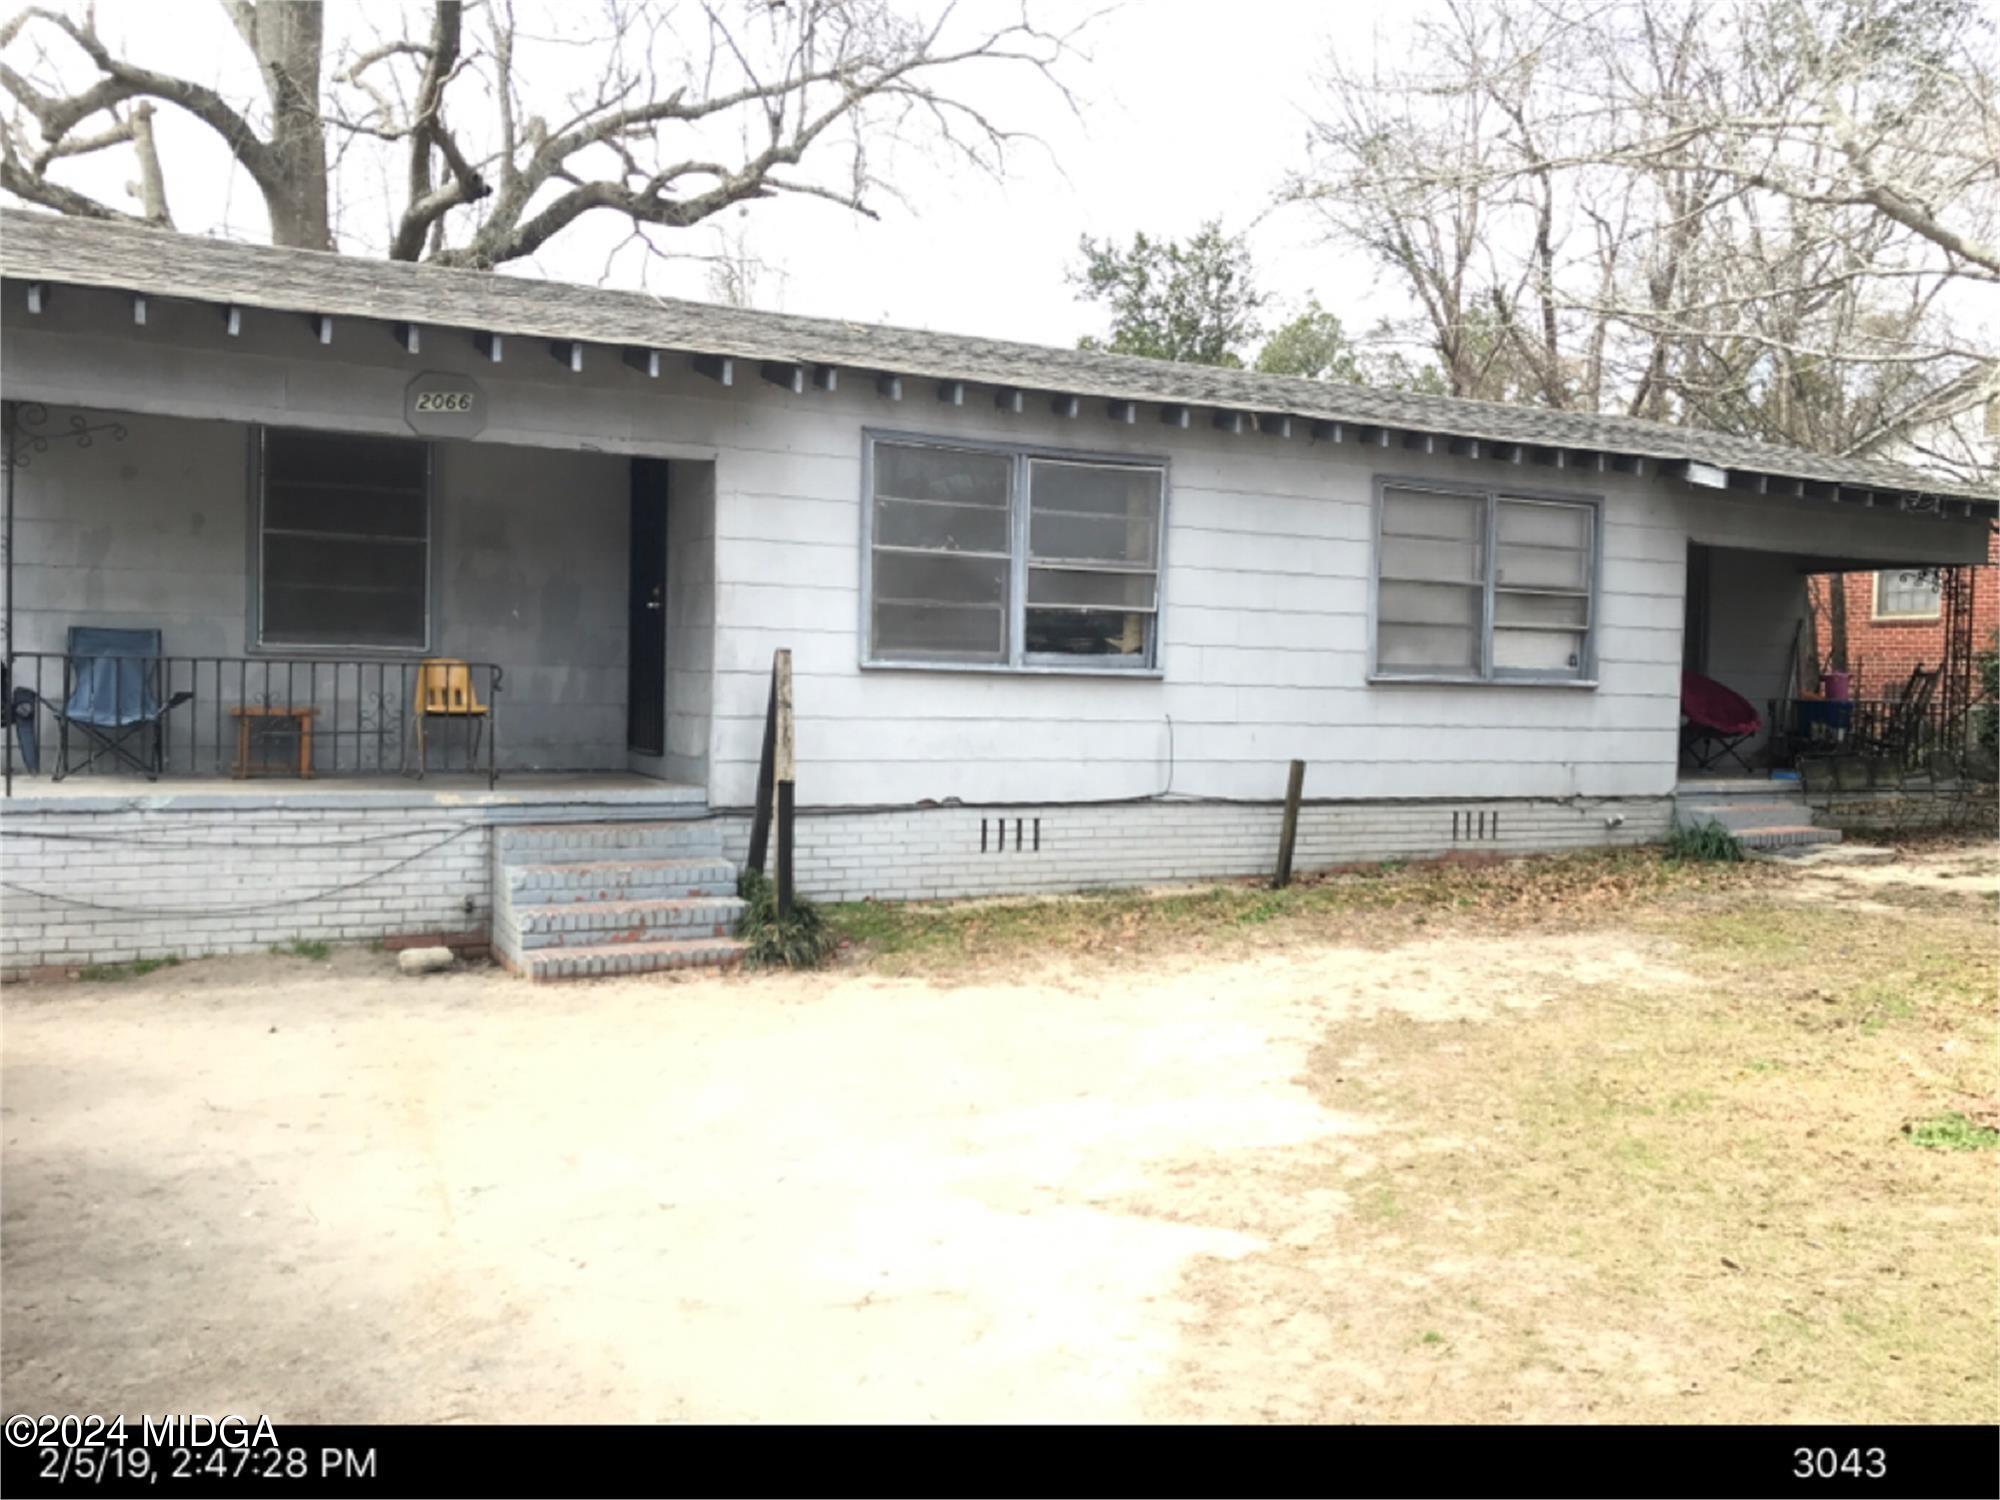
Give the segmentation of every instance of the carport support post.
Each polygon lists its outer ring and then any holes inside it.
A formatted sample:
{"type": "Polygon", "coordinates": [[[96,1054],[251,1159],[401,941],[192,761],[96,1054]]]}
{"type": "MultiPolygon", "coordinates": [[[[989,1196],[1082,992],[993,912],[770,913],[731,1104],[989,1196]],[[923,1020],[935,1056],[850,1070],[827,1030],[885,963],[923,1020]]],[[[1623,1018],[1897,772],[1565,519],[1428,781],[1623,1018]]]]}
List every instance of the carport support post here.
{"type": "Polygon", "coordinates": [[[773,763],[777,826],[776,907],[780,921],[788,916],[792,904],[795,797],[795,756],[791,652],[781,648],[774,657],[774,691],[776,707],[776,730],[773,763]]]}
{"type": "Polygon", "coordinates": [[[1273,882],[1273,889],[1283,889],[1289,885],[1291,879],[1298,820],[1302,796],[1305,763],[1301,760],[1291,761],[1282,821],[1276,873],[1273,882]]]}

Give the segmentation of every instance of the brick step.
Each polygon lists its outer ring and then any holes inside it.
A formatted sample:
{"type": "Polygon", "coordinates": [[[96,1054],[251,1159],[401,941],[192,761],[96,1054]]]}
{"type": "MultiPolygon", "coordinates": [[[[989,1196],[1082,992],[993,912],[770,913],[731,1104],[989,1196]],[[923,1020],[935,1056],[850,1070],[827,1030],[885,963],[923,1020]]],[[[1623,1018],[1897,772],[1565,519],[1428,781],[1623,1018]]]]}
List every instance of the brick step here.
{"type": "Polygon", "coordinates": [[[730,937],[746,904],[732,895],[691,898],[589,902],[514,907],[510,913],[514,942],[523,953],[542,948],[640,944],[672,939],[730,937]]]}
{"type": "Polygon", "coordinates": [[[723,937],[705,937],[687,940],[616,944],[603,946],[539,948],[528,951],[511,961],[512,967],[534,982],[638,975],[679,969],[728,968],[740,964],[745,945],[740,940],[723,937]]]}
{"type": "Polygon", "coordinates": [[[1695,826],[1714,821],[1733,831],[1742,832],[1768,826],[1789,826],[1810,821],[1811,815],[1803,796],[1787,800],[1752,801],[1747,799],[1723,802],[1684,803],[1677,806],[1676,816],[1683,825],[1695,826]]]}
{"type": "Polygon", "coordinates": [[[621,900],[670,899],[705,896],[734,897],[738,874],[735,865],[719,856],[691,855],[679,858],[590,860],[565,863],[508,864],[505,868],[507,898],[517,906],[621,900]]]}
{"type": "Polygon", "coordinates": [[[1754,776],[1703,778],[1677,783],[1673,794],[1678,801],[1691,804],[1740,799],[1751,800],[1765,800],[1796,795],[1801,791],[1801,783],[1795,779],[1782,779],[1754,776]]]}
{"type": "Polygon", "coordinates": [[[1814,845],[1838,844],[1842,837],[1838,829],[1799,824],[1762,827],[1737,833],[1738,840],[1748,849],[1767,849],[1814,845]]]}
{"type": "Polygon", "coordinates": [[[503,865],[599,862],[622,857],[650,859],[720,855],[720,830],[708,821],[677,820],[671,821],[589,823],[503,826],[495,828],[495,848],[503,865]]]}

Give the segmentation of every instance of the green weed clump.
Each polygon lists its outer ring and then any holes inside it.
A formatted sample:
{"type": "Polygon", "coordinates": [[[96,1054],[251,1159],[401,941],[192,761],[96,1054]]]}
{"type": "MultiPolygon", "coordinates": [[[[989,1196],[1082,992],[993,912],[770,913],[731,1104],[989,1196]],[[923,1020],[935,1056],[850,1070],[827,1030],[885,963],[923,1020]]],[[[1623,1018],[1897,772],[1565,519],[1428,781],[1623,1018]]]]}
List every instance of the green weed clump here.
{"type": "Polygon", "coordinates": [[[839,945],[839,935],[827,924],[819,906],[794,893],[789,912],[781,920],[778,914],[775,884],[760,871],[745,870],[738,880],[738,896],[748,903],[735,932],[747,943],[745,961],[759,967],[816,968],[830,958],[839,945]]]}
{"type": "Polygon", "coordinates": [[[1735,834],[1718,822],[1711,821],[1696,825],[1680,825],[1675,828],[1666,843],[1667,858],[1683,861],[1738,863],[1745,859],[1744,845],[1735,834]]]}

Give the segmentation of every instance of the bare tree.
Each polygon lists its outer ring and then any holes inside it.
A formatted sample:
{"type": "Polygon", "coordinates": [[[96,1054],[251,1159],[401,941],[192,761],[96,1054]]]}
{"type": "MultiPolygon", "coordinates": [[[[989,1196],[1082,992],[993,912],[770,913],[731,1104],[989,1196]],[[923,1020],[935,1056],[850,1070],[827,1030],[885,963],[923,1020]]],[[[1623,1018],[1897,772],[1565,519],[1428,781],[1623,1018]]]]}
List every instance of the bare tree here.
{"type": "Polygon", "coordinates": [[[1364,249],[1406,286],[1438,366],[1455,392],[1644,414],[1853,453],[1918,453],[1928,433],[1949,432],[1994,380],[1994,329],[1980,323],[1984,287],[2000,279],[2000,117],[1992,29],[1974,0],[1613,0],[1586,9],[1540,0],[1452,0],[1393,49],[1423,62],[1359,76],[1337,60],[1330,68],[1311,167],[1292,182],[1288,195],[1323,214],[1329,235],[1364,249]]]}
{"type": "Polygon", "coordinates": [[[400,179],[375,246],[394,258],[486,268],[531,254],[585,215],[608,210],[643,228],[688,228],[731,206],[786,195],[823,199],[868,216],[895,189],[891,171],[876,166],[901,147],[944,151],[984,172],[1000,172],[1010,147],[1025,139],[981,103],[979,74],[1030,76],[1068,97],[1058,71],[1080,26],[1047,30],[1024,9],[985,27],[967,24],[950,3],[921,18],[893,0],[609,0],[518,15],[515,0],[436,0],[408,31],[329,41],[321,0],[221,0],[236,37],[256,59],[264,97],[246,100],[133,61],[100,32],[93,9],[23,8],[0,29],[0,81],[14,108],[0,126],[0,189],[63,213],[169,224],[168,183],[150,127],[155,105],[177,108],[210,129],[262,195],[275,243],[329,249],[337,242],[343,164],[351,152],[400,155],[400,179]],[[63,174],[78,158],[129,145],[140,161],[136,212],[83,190],[63,174]]]}

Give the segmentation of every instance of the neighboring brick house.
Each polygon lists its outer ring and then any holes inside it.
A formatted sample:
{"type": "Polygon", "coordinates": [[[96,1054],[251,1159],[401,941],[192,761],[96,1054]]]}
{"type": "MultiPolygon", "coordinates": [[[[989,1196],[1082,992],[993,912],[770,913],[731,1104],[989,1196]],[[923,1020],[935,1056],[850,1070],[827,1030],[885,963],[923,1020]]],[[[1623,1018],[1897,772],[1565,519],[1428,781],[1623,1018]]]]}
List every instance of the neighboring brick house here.
{"type": "MultiPolygon", "coordinates": [[[[1851,691],[1856,698],[1886,698],[1899,692],[1915,667],[1938,668],[1946,655],[1946,638],[1936,578],[1892,570],[1815,575],[1811,580],[1817,637],[1817,659],[1824,665],[1834,661],[1831,590],[1844,589],[1846,660],[1852,676],[1851,691]]],[[[1974,570],[1972,647],[1976,653],[1990,648],[2000,627],[2000,531],[1989,537],[1988,563],[1974,570]]]]}

